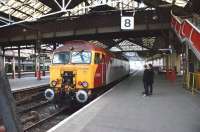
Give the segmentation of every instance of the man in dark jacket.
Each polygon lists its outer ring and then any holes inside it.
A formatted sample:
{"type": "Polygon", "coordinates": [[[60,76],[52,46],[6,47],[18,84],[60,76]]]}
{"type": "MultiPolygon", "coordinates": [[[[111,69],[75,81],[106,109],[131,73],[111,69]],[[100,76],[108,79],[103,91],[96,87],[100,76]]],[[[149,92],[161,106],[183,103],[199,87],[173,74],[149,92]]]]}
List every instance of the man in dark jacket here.
{"type": "Polygon", "coordinates": [[[145,94],[142,96],[148,96],[148,84],[149,74],[149,70],[147,69],[147,65],[144,65],[144,69],[143,78],[144,90],[146,90],[142,93],[145,94]]]}
{"type": "Polygon", "coordinates": [[[148,78],[148,85],[149,91],[149,95],[152,95],[153,90],[154,76],[154,72],[152,64],[149,64],[149,71],[148,75],[149,73],[148,78]]]}

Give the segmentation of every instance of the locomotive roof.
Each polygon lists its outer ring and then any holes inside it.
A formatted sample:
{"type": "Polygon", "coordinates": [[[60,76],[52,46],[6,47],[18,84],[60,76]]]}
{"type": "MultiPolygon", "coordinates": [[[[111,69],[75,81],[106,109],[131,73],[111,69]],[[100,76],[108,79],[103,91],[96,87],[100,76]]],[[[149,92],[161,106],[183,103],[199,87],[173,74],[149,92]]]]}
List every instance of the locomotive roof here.
{"type": "Polygon", "coordinates": [[[77,51],[86,50],[86,51],[91,50],[103,51],[105,52],[106,50],[102,48],[98,47],[93,44],[86,41],[78,40],[73,40],[75,41],[71,41],[65,42],[64,46],[58,48],[53,52],[58,52],[69,51],[73,51],[73,50],[77,51]]]}
{"type": "Polygon", "coordinates": [[[128,60],[127,58],[121,55],[118,55],[103,48],[99,47],[98,47],[92,43],[86,41],[80,40],[76,40],[72,41],[69,41],[65,42],[65,44],[61,47],[57,48],[54,52],[56,53],[57,52],[74,51],[72,50],[76,51],[80,51],[84,50],[86,51],[90,51],[92,50],[105,52],[110,55],[116,58],[122,59],[124,60],[128,60]]]}

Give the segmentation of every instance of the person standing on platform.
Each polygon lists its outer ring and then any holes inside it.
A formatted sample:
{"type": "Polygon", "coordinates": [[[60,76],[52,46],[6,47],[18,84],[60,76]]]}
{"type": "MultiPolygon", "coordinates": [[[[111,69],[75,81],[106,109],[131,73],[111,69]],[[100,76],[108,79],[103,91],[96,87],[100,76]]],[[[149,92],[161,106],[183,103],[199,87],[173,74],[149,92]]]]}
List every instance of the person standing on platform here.
{"type": "Polygon", "coordinates": [[[148,75],[149,73],[148,78],[148,90],[149,88],[148,92],[149,90],[149,95],[152,95],[153,94],[153,90],[154,76],[154,70],[152,64],[149,64],[149,70],[148,75]]]}
{"type": "Polygon", "coordinates": [[[144,65],[144,69],[143,78],[144,90],[143,94],[144,98],[146,96],[148,96],[148,82],[149,76],[148,78],[149,74],[149,70],[147,69],[147,65],[144,65]]]}

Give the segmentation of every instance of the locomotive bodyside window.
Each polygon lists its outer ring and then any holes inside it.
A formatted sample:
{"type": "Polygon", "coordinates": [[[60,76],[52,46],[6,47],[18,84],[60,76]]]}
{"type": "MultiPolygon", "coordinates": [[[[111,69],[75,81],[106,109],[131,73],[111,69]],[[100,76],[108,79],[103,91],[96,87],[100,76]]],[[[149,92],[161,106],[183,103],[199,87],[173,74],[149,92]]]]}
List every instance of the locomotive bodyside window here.
{"type": "Polygon", "coordinates": [[[95,53],[94,63],[96,64],[100,64],[101,62],[100,53],[95,53]]]}
{"type": "Polygon", "coordinates": [[[59,53],[55,53],[53,59],[52,63],[55,64],[65,64],[69,63],[70,57],[70,53],[68,52],[61,52],[59,53]]]}

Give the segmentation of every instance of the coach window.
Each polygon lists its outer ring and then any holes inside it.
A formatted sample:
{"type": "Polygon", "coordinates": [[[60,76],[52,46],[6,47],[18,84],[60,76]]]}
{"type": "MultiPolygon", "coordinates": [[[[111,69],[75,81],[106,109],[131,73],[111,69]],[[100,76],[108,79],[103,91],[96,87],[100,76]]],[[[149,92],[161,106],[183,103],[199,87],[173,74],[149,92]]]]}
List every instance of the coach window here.
{"type": "Polygon", "coordinates": [[[95,53],[94,63],[96,64],[100,64],[101,60],[100,55],[100,53],[95,53]]]}

